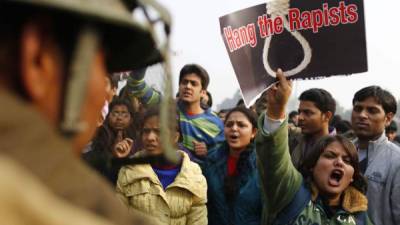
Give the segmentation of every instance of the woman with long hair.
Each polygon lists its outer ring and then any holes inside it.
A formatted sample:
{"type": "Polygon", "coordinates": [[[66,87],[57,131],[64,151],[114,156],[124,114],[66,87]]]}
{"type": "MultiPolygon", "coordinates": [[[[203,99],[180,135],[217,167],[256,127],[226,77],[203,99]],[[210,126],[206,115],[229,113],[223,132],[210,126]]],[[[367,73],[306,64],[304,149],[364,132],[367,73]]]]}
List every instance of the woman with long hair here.
{"type": "Polygon", "coordinates": [[[224,128],[225,141],[219,146],[213,149],[209,150],[205,161],[202,166],[203,171],[208,183],[208,194],[209,198],[208,202],[209,222],[210,225],[223,225],[260,224],[262,211],[262,202],[260,193],[259,180],[256,165],[256,155],[253,140],[257,131],[256,124],[256,116],[254,112],[243,107],[237,107],[227,112],[224,128]]]}

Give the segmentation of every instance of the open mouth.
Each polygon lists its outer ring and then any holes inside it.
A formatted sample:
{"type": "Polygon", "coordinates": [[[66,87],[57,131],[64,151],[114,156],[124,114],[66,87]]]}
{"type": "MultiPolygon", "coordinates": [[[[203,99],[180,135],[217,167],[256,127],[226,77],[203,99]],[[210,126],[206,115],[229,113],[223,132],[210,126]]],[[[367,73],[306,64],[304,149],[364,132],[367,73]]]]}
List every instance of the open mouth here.
{"type": "Polygon", "coordinates": [[[183,96],[191,96],[191,93],[186,91],[184,93],[183,91],[183,96]]]}
{"type": "Polygon", "coordinates": [[[330,173],[329,181],[330,185],[335,186],[339,186],[340,182],[343,177],[344,174],[343,171],[339,170],[333,170],[331,174],[330,173]]]}
{"type": "Polygon", "coordinates": [[[235,133],[236,134],[233,134],[229,135],[229,139],[232,141],[235,141],[239,139],[239,135],[235,133]]]}

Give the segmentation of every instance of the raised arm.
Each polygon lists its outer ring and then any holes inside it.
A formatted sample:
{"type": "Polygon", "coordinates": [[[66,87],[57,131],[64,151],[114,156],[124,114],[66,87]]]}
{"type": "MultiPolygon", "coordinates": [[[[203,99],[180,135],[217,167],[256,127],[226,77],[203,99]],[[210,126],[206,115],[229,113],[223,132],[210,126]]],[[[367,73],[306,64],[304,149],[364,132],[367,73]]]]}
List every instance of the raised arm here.
{"type": "Polygon", "coordinates": [[[155,90],[146,83],[144,79],[145,74],[145,70],[144,69],[142,70],[133,72],[133,71],[129,73],[129,76],[127,80],[126,92],[128,97],[131,98],[135,97],[139,99],[139,100],[143,105],[148,106],[154,105],[160,103],[161,99],[161,94],[155,90]]]}
{"type": "Polygon", "coordinates": [[[267,95],[267,112],[260,117],[258,124],[259,129],[256,138],[257,164],[261,180],[263,193],[266,198],[265,205],[266,221],[273,219],[284,207],[290,203],[299,189],[302,181],[302,177],[292,164],[290,157],[288,143],[288,131],[287,120],[285,117],[285,111],[288,100],[291,93],[292,85],[284,76],[281,70],[278,70],[277,77],[279,82],[269,89],[267,95]]]}

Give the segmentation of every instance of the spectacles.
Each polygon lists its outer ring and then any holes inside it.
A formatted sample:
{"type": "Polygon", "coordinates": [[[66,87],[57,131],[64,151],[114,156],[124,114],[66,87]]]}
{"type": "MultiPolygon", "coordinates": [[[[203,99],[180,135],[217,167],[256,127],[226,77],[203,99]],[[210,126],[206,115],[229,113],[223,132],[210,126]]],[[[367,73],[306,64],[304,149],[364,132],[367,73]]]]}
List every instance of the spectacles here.
{"type": "Polygon", "coordinates": [[[123,118],[127,118],[131,116],[130,115],[129,112],[124,112],[112,111],[111,110],[110,115],[114,117],[118,117],[118,116],[123,118]]]}

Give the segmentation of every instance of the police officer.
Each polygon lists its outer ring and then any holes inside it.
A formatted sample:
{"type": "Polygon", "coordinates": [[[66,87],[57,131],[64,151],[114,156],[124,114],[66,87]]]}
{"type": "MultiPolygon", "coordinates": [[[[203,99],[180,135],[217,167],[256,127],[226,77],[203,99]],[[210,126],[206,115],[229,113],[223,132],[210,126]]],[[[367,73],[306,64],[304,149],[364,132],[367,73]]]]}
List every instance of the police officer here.
{"type": "MultiPolygon", "coordinates": [[[[126,4],[118,0],[1,0],[0,6],[0,155],[9,157],[15,163],[25,168],[45,186],[60,198],[77,207],[86,209],[116,224],[137,224],[139,220],[128,215],[123,207],[114,196],[114,192],[108,185],[81,162],[76,156],[93,135],[105,95],[105,76],[111,72],[135,69],[160,60],[160,54],[156,48],[149,28],[134,21],[126,4]]],[[[130,6],[136,6],[135,1],[130,1],[130,6]]]]}

